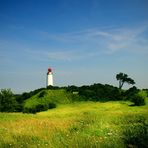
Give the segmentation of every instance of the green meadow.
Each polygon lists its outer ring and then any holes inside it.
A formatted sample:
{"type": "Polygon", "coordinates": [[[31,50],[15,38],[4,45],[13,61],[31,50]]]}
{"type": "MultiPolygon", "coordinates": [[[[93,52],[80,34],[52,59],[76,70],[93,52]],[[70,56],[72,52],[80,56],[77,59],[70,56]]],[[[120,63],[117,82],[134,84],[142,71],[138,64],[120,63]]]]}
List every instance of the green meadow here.
{"type": "Polygon", "coordinates": [[[12,113],[0,113],[0,148],[10,148],[8,147],[17,148],[56,148],[124,148],[128,147],[130,148],[147,147],[148,143],[148,103],[143,106],[131,106],[131,102],[119,101],[112,101],[103,103],[99,102],[91,102],[87,101],[85,102],[79,102],[64,104],[58,104],[56,108],[34,114],[12,113]]]}

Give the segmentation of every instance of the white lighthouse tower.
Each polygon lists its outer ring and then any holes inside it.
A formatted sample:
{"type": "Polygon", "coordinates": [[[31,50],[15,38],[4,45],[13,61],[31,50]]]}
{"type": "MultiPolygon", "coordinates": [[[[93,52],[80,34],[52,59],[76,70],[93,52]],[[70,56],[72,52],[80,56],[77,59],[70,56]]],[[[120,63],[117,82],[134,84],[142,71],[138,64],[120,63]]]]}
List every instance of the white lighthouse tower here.
{"type": "Polygon", "coordinates": [[[53,78],[52,69],[50,68],[48,68],[47,77],[47,86],[53,86],[53,78]]]}

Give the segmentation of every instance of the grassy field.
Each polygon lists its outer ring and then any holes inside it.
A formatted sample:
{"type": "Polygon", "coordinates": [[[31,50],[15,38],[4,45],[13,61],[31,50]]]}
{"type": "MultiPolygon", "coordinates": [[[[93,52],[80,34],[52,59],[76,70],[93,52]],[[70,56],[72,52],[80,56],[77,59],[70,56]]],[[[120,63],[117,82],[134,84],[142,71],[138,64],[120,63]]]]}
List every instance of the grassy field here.
{"type": "Polygon", "coordinates": [[[57,108],[35,114],[9,113],[0,113],[0,148],[5,148],[9,147],[20,148],[22,147],[27,148],[77,148],[122,148],[127,147],[131,148],[138,147],[146,147],[148,139],[148,105],[143,106],[139,107],[131,106],[129,102],[108,102],[104,103],[86,102],[81,102],[77,103],[58,105],[57,108]]]}

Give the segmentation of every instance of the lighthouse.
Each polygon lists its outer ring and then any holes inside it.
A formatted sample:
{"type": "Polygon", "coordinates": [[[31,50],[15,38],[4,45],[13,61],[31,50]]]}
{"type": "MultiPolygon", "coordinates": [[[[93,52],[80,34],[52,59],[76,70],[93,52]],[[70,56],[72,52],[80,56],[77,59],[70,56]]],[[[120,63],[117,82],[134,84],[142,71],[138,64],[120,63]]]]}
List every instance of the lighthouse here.
{"type": "Polygon", "coordinates": [[[53,86],[53,78],[52,69],[50,68],[48,68],[47,77],[47,86],[53,86]]]}

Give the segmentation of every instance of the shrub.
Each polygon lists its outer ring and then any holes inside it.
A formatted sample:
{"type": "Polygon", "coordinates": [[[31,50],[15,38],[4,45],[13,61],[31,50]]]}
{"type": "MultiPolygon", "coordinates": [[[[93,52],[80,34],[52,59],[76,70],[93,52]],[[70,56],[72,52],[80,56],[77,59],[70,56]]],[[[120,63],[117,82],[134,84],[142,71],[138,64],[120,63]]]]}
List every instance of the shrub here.
{"type": "Polygon", "coordinates": [[[127,147],[131,147],[130,146],[134,148],[146,148],[148,145],[148,125],[146,119],[141,116],[137,117],[133,118],[134,117],[127,118],[126,116],[125,120],[128,126],[125,126],[123,129],[123,137],[124,143],[125,143],[127,147]]]}
{"type": "Polygon", "coordinates": [[[35,106],[36,113],[37,112],[44,111],[48,110],[48,105],[46,104],[39,104],[35,106]]]}
{"type": "Polygon", "coordinates": [[[31,113],[35,114],[36,112],[35,108],[33,107],[30,108],[26,107],[23,109],[23,113],[31,113]]]}
{"type": "Polygon", "coordinates": [[[84,100],[99,101],[104,101],[117,100],[121,100],[122,98],[120,91],[118,88],[110,85],[104,84],[106,85],[100,84],[96,84],[89,86],[85,86],[79,87],[78,91],[80,96],[84,98],[86,99],[84,100]]]}
{"type": "Polygon", "coordinates": [[[148,89],[144,89],[143,90],[146,94],[148,98],[148,89]]]}
{"type": "Polygon", "coordinates": [[[30,98],[38,93],[43,90],[45,90],[45,88],[40,88],[38,89],[37,89],[33,91],[28,92],[24,92],[24,93],[20,95],[21,100],[23,100],[23,101],[28,99],[29,98],[30,98]]]}
{"type": "Polygon", "coordinates": [[[16,111],[16,108],[17,104],[16,99],[13,94],[11,90],[9,89],[1,89],[0,94],[0,111],[3,112],[12,112],[16,111]]]}
{"type": "Polygon", "coordinates": [[[135,104],[133,105],[140,106],[145,105],[145,97],[146,99],[145,93],[141,92],[139,92],[135,94],[131,97],[131,101],[135,104]]]}
{"type": "Polygon", "coordinates": [[[23,113],[33,113],[33,114],[38,112],[45,111],[49,109],[56,108],[56,104],[54,103],[42,103],[38,104],[34,106],[28,107],[24,107],[23,113]]]}
{"type": "Polygon", "coordinates": [[[49,103],[48,105],[48,109],[56,108],[56,104],[54,103],[49,103]]]}
{"type": "Polygon", "coordinates": [[[46,87],[47,91],[48,89],[53,90],[57,90],[61,88],[57,86],[55,86],[50,85],[46,87]]]}
{"type": "Polygon", "coordinates": [[[71,86],[66,87],[66,90],[69,92],[78,92],[79,88],[76,86],[73,85],[71,86]]]}
{"type": "Polygon", "coordinates": [[[38,97],[41,98],[45,96],[46,95],[46,91],[41,91],[43,92],[39,93],[38,97]]]}
{"type": "Polygon", "coordinates": [[[136,95],[134,94],[136,94],[140,91],[134,86],[132,87],[127,90],[122,94],[125,98],[125,100],[130,100],[132,98],[134,98],[132,97],[136,95]]]}

